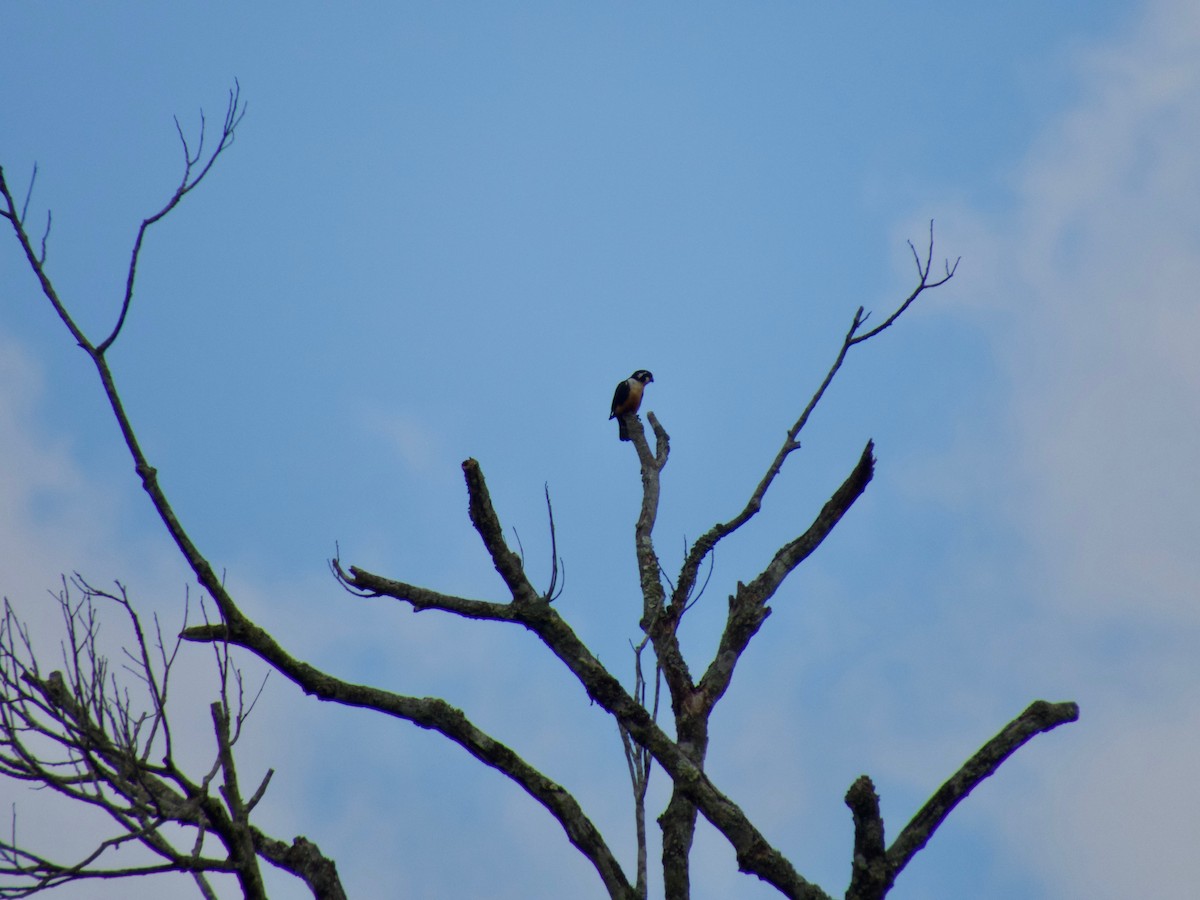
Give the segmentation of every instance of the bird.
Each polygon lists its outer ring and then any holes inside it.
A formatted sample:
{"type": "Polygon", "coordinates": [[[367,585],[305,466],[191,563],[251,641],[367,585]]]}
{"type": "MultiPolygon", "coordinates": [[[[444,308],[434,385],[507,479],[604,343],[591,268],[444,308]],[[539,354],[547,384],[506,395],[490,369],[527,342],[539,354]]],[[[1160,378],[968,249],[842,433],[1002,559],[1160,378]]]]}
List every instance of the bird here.
{"type": "Polygon", "coordinates": [[[625,416],[638,411],[642,401],[645,385],[654,381],[652,373],[644,369],[640,369],[633,372],[629,378],[620,382],[616,387],[613,398],[610,419],[618,419],[619,437],[621,441],[630,441],[625,416]]]}

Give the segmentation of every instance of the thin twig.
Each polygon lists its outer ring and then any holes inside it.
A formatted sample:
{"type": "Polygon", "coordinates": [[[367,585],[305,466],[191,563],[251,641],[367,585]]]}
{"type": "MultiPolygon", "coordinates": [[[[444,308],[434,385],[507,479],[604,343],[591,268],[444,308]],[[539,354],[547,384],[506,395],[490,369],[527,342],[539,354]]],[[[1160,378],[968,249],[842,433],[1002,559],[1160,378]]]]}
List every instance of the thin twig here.
{"type": "MultiPolygon", "coordinates": [[[[684,606],[696,579],[700,564],[722,539],[738,529],[758,513],[768,491],[787,458],[801,446],[798,438],[844,362],[850,348],[877,335],[893,324],[896,320],[924,291],[938,287],[950,280],[956,271],[958,263],[947,264],[945,277],[935,281],[929,281],[930,267],[933,249],[933,221],[930,225],[930,241],[925,264],[917,257],[918,284],[893,313],[879,326],[869,331],[858,334],[868,317],[862,306],[857,309],[836,356],[825,376],[796,421],[786,434],[785,440],[743,509],[729,521],[715,525],[697,540],[684,562],[672,604],[680,608],[684,606]]],[[[915,256],[915,248],[908,242],[915,256]]]]}
{"type": "Polygon", "coordinates": [[[190,153],[187,139],[176,117],[175,124],[182,145],[184,160],[184,170],[179,184],[172,196],[160,210],[144,220],[139,227],[134,243],[129,264],[124,295],[117,320],[110,334],[96,346],[96,353],[103,355],[120,334],[126,320],[133,297],[137,266],[143,243],[147,230],[173,210],[189,192],[201,183],[223,151],[233,144],[237,127],[245,114],[246,106],[240,99],[240,85],[235,78],[234,88],[229,91],[229,100],[220,139],[217,146],[199,172],[193,174],[194,167],[200,163],[205,138],[206,120],[201,110],[200,138],[195,156],[190,153]]]}
{"type": "Polygon", "coordinates": [[[36,161],[33,166],[32,171],[25,198],[18,221],[22,226],[26,219],[29,205],[33,192],[38,172],[38,166],[36,161]]]}

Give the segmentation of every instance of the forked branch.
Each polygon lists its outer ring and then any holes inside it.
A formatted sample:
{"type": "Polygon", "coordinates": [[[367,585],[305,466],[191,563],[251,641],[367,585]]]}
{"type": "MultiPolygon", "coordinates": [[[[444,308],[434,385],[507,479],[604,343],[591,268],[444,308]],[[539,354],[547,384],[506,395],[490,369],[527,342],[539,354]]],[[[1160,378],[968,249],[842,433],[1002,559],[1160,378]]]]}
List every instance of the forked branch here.
{"type": "Polygon", "coordinates": [[[245,111],[236,82],[231,92],[220,141],[206,161],[203,157],[203,119],[200,140],[194,153],[180,131],[184,154],[184,173],[179,186],[165,206],[142,223],[132,253],[126,288],[116,325],[110,335],[99,345],[93,345],[69,313],[54,287],[39,257],[35,251],[0,167],[0,198],[4,202],[3,214],[9,221],[43,293],[76,342],[89,356],[96,368],[105,394],[132,458],[135,470],[157,513],[202,586],[214,600],[222,617],[229,622],[242,617],[220,579],[185,531],[158,482],[156,469],[150,464],[141,448],[105,357],[105,351],[119,334],[129,310],[138,258],[146,230],[176,207],[185,195],[197,186],[209,172],[219,156],[233,141],[235,130],[245,111]]]}
{"type": "Polygon", "coordinates": [[[124,295],[117,320],[111,332],[96,348],[96,353],[103,354],[119,336],[127,317],[133,297],[137,266],[144,239],[148,229],[172,211],[190,191],[200,184],[220,156],[234,141],[236,129],[245,114],[246,106],[240,99],[240,85],[235,78],[234,86],[231,90],[218,144],[205,160],[204,149],[207,122],[202,109],[200,115],[200,126],[196,149],[192,150],[177,117],[175,123],[183,154],[183,173],[179,184],[174,193],[162,208],[141,223],[132,248],[124,295]]]}
{"type": "MultiPolygon", "coordinates": [[[[97,589],[78,577],[64,583],[57,599],[65,621],[64,669],[42,676],[30,634],[6,602],[0,632],[0,773],[46,788],[106,813],[119,830],[74,862],[57,862],[18,844],[15,823],[9,838],[0,841],[0,897],[23,897],[70,882],[172,872],[190,873],[206,897],[212,895],[204,873],[231,873],[239,880],[244,897],[266,898],[259,872],[259,855],[307,881],[318,899],[345,900],[337,879],[324,878],[319,890],[310,879],[328,863],[310,843],[302,860],[292,848],[267,838],[249,822],[249,812],[266,787],[265,778],[249,804],[241,801],[231,754],[247,710],[241,701],[213,703],[218,753],[208,771],[195,778],[186,775],[172,753],[166,700],[178,644],[166,644],[156,625],[151,639],[120,584],[115,592],[97,589]],[[124,668],[142,687],[142,694],[126,685],[101,653],[96,640],[101,627],[98,604],[112,602],[122,609],[132,634],[124,668]],[[114,851],[138,843],[152,854],[148,862],[115,857],[114,851]],[[191,849],[176,847],[177,835],[195,837],[191,849]],[[218,789],[226,802],[213,795],[218,789]]],[[[222,646],[221,680],[239,677],[222,646]]]]}
{"type": "MultiPolygon", "coordinates": [[[[504,534],[478,463],[470,459],[462,464],[468,492],[471,519],[512,597],[509,604],[418,594],[425,608],[435,607],[456,614],[518,623],[536,635],[572,672],[594,702],[609,713],[636,744],[646,749],[685,795],[733,846],[741,869],[777,887],[785,896],[813,900],[826,900],[826,894],[800,876],[786,858],[765,839],[740,808],[716,788],[693,760],[663,732],[641,702],[631,696],[584,644],[557,611],[536,592],[521,569],[519,557],[505,544],[504,534]]],[[[277,655],[266,659],[277,669],[300,684],[308,693],[392,713],[400,699],[411,705],[413,698],[395,698],[384,703],[385,691],[342,684],[323,675],[317,681],[313,668],[277,655]]],[[[353,566],[344,572],[338,564],[335,570],[348,588],[392,597],[412,604],[411,586],[385,579],[353,566]]],[[[193,629],[184,636],[193,640],[226,637],[233,643],[242,643],[235,634],[193,629]]],[[[461,736],[443,729],[441,724],[425,724],[411,707],[401,715],[425,727],[434,727],[461,744],[461,736]]],[[[242,645],[261,654],[264,642],[257,640],[242,645]]],[[[631,428],[636,444],[640,436],[631,428]]]]}
{"type": "Polygon", "coordinates": [[[874,474],[873,442],[868,442],[856,465],[843,483],[821,510],[809,528],[778,551],[763,572],[747,584],[738,584],[737,592],[730,598],[728,618],[717,651],[699,686],[699,693],[704,709],[711,710],[728,688],[734,669],[741,655],[770,612],[767,605],[786,577],[818,548],[845,514],[866,489],[874,474]]]}
{"type": "Polygon", "coordinates": [[[977,786],[993,774],[1008,757],[1035,736],[1078,719],[1079,709],[1074,702],[1052,703],[1040,700],[1033,703],[967,761],[954,776],[942,785],[902,831],[891,847],[884,851],[884,824],[880,814],[879,799],[870,778],[864,775],[854,782],[844,799],[854,818],[855,836],[851,884],[846,894],[847,900],[883,900],[906,865],[927,843],[952,810],[977,786]]]}
{"type": "Polygon", "coordinates": [[[869,316],[862,306],[858,308],[832,365],[799,417],[786,434],[785,440],[743,509],[727,522],[716,524],[696,541],[684,561],[671,605],[682,610],[697,579],[697,574],[704,559],[721,540],[738,529],[759,512],[767,492],[789,456],[800,447],[799,436],[844,362],[850,348],[877,335],[892,325],[923,292],[943,285],[954,276],[959,262],[946,262],[944,276],[931,278],[933,246],[933,224],[931,220],[928,248],[923,262],[910,240],[909,246],[913,253],[918,277],[916,286],[891,315],[880,325],[867,331],[861,331],[869,316]]]}

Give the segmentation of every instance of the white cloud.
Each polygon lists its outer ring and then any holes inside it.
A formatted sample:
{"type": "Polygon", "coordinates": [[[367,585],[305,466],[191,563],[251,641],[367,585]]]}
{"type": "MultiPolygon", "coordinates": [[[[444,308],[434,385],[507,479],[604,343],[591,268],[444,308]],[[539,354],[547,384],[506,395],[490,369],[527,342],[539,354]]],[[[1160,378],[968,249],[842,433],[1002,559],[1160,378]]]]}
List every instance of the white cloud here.
{"type": "Polygon", "coordinates": [[[1047,566],[1064,573],[1075,597],[1119,615],[1136,601],[1139,614],[1155,611],[1199,623],[1200,559],[1193,551],[1200,482],[1189,474],[1200,447],[1200,367],[1190,341],[1200,320],[1200,214],[1193,200],[1200,195],[1200,166],[1192,149],[1200,142],[1200,56],[1200,15],[1192,6],[1157,4],[1129,43],[1087,55],[1089,85],[1080,106],[1046,136],[1029,161],[1022,184],[1023,213],[1009,243],[1009,257],[1021,264],[1013,288],[1027,300],[1020,331],[1010,335],[1007,350],[1017,392],[1014,426],[1019,431],[1031,487],[1029,524],[1050,552],[1047,566]]]}
{"type": "Polygon", "coordinates": [[[1200,722],[1192,701],[1200,680],[1193,639],[1200,627],[1200,512],[1200,364],[1194,343],[1200,330],[1200,114],[1200,9],[1193,4],[1168,0],[1148,5],[1144,20],[1126,37],[1077,57],[1081,89],[1077,105],[1041,135],[1020,171],[1015,215],[979,230],[994,313],[1003,323],[997,340],[1013,386],[1010,428],[1016,455],[1010,475],[1021,487],[1008,501],[1034,558],[1021,562],[1020,589],[1038,592],[1040,632],[1011,643],[1010,653],[1079,693],[1084,714],[1071,760],[1040,759],[1056,776],[1038,778],[1022,765],[1022,802],[1008,805],[1010,844],[1065,895],[1095,897],[1184,896],[1194,883],[1187,847],[1197,836],[1193,815],[1198,779],[1188,774],[1200,746],[1200,722]]]}
{"type": "Polygon", "coordinates": [[[32,414],[44,390],[41,369],[18,344],[0,334],[0,459],[4,459],[4,477],[0,477],[0,540],[10,563],[2,590],[9,597],[43,595],[61,572],[68,572],[98,535],[89,511],[103,501],[101,492],[88,490],[65,445],[31,436],[32,414]]]}
{"type": "Polygon", "coordinates": [[[373,410],[365,416],[365,430],[374,437],[382,438],[389,449],[415,474],[427,476],[444,458],[439,437],[429,426],[414,417],[391,411],[373,410]]]}
{"type": "MultiPolygon", "coordinates": [[[[165,537],[134,534],[121,512],[127,496],[137,487],[130,470],[128,490],[96,484],[72,452],[72,444],[39,425],[38,416],[46,397],[41,365],[19,343],[0,334],[0,542],[4,562],[0,592],[13,603],[19,617],[27,626],[44,672],[62,667],[60,643],[64,636],[61,612],[48,591],[60,589],[62,576],[77,572],[99,588],[112,589],[114,578],[131,585],[130,596],[153,640],[153,613],[159,614],[165,640],[170,642],[182,620],[186,585],[192,580],[165,537]]],[[[62,862],[82,858],[100,840],[115,834],[109,818],[14,780],[0,779],[0,809],[16,811],[17,834],[22,845],[62,862]]],[[[177,762],[193,774],[205,772],[216,756],[208,703],[217,698],[211,650],[184,645],[172,672],[170,708],[177,762]]],[[[284,768],[299,752],[283,721],[290,710],[278,677],[268,689],[268,697],[250,719],[238,755],[243,779],[253,790],[269,764],[284,768]]],[[[93,883],[59,889],[55,896],[97,898],[151,898],[196,892],[190,879],[169,877],[93,883]]],[[[120,672],[120,647],[132,644],[131,629],[115,607],[101,603],[99,645],[137,702],[139,682],[120,672]]],[[[295,783],[273,788],[263,808],[288,825],[278,835],[288,840],[295,831],[295,783]]],[[[263,668],[244,658],[237,662],[246,672],[248,691],[257,691],[263,668]]],[[[198,591],[192,589],[190,607],[191,621],[199,621],[198,591]]],[[[137,849],[124,850],[120,860],[129,865],[140,859],[137,849]]],[[[272,896],[300,896],[293,883],[272,896]]]]}

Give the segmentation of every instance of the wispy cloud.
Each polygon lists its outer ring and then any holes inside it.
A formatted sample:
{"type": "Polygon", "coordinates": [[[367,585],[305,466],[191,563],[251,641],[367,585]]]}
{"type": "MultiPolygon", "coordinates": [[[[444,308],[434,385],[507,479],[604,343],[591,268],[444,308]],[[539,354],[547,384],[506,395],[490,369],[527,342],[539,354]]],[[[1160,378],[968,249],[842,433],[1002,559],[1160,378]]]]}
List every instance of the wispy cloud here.
{"type": "Polygon", "coordinates": [[[1200,796],[1200,780],[1186,774],[1200,747],[1200,669],[1193,642],[1200,629],[1200,555],[1196,551],[1200,504],[1200,361],[1194,344],[1200,332],[1200,131],[1200,9],[1183,1],[1149,3],[1142,21],[1120,40],[1076,55],[1079,89],[1076,104],[1039,136],[1018,172],[1016,206],[979,230],[981,256],[988,259],[992,313],[998,316],[997,346],[1012,388],[1008,427],[1015,456],[1001,481],[1015,488],[1008,503],[1029,555],[1021,564],[1021,589],[1038,593],[1036,633],[1007,649],[1055,684],[1076,685],[1083,701],[1083,719],[1071,759],[1041,757],[1051,774],[1022,784],[1038,814],[1010,822],[1011,847],[1041,870],[1062,897],[1184,896],[1195,883],[1179,835],[1197,836],[1192,809],[1200,796]]]}

